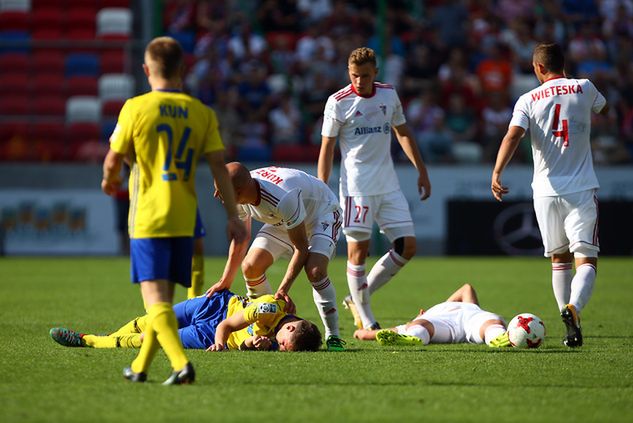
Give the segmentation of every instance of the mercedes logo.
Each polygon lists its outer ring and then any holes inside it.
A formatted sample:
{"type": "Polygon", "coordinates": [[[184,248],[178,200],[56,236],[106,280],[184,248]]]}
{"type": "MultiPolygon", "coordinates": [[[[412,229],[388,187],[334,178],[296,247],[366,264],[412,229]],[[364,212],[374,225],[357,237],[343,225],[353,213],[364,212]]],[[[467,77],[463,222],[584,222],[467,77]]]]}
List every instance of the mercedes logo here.
{"type": "Polygon", "coordinates": [[[536,219],[534,213],[533,207],[531,203],[520,203],[506,208],[497,215],[494,222],[493,231],[494,237],[501,250],[510,255],[532,255],[537,256],[543,254],[542,240],[536,219]]]}

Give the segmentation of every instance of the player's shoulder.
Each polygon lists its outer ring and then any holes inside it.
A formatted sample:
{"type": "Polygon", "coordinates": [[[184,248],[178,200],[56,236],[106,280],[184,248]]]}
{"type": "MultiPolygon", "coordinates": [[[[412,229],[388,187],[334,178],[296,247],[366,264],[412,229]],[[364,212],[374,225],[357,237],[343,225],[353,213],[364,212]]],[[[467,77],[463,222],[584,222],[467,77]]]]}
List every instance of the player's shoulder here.
{"type": "Polygon", "coordinates": [[[330,99],[335,100],[333,101],[339,102],[344,99],[350,97],[354,95],[354,91],[351,84],[348,84],[348,85],[335,92],[335,93],[330,96],[330,99]]]}
{"type": "Polygon", "coordinates": [[[374,81],[374,86],[376,90],[388,90],[395,91],[395,87],[392,84],[384,83],[376,81],[375,83],[374,81]]]}

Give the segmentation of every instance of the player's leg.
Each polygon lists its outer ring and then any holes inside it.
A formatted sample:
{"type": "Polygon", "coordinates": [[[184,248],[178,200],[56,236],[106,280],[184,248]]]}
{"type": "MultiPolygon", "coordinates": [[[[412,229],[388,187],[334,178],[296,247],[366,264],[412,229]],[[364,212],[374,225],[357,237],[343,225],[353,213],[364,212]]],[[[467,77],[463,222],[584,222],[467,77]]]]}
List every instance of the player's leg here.
{"type": "Polygon", "coordinates": [[[370,294],[372,294],[391,280],[408,262],[416,254],[416,241],[413,223],[406,199],[401,191],[396,191],[382,196],[380,204],[375,213],[375,218],[381,230],[387,236],[393,247],[375,263],[367,277],[370,294]]]}
{"type": "Polygon", "coordinates": [[[192,298],[201,295],[204,285],[204,236],[207,234],[201,219],[199,209],[197,209],[196,221],[196,225],[194,229],[194,245],[192,261],[192,274],[191,287],[188,288],[187,293],[187,298],[192,298]]]}
{"type": "Polygon", "coordinates": [[[242,271],[246,286],[248,296],[252,298],[257,298],[263,295],[272,294],[272,289],[266,275],[267,269],[280,257],[288,254],[293,251],[292,246],[286,232],[282,231],[269,225],[264,225],[251,245],[242,263],[242,271]]]}

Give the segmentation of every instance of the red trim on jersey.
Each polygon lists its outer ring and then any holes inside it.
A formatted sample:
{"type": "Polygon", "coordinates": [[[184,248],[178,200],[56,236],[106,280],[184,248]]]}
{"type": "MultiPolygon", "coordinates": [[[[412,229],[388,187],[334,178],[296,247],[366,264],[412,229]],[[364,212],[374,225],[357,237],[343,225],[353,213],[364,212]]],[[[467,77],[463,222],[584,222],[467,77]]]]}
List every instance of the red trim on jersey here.
{"type": "Polygon", "coordinates": [[[350,85],[350,88],[346,88],[340,91],[334,95],[335,100],[339,101],[344,98],[348,96],[354,92],[353,87],[352,89],[350,85]]]}
{"type": "Polygon", "coordinates": [[[351,86],[351,87],[354,93],[360,97],[365,98],[370,98],[374,96],[376,92],[376,83],[374,83],[372,87],[372,92],[370,95],[366,95],[366,96],[360,94],[353,85],[352,83],[351,86]]]}

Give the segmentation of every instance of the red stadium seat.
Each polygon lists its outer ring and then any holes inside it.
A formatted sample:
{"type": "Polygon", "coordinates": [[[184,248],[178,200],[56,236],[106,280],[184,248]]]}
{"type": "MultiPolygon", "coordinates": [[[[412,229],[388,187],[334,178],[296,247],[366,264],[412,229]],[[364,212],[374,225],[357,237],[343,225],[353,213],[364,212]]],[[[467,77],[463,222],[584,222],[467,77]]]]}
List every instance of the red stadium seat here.
{"type": "Polygon", "coordinates": [[[98,82],[97,78],[89,76],[75,76],[66,79],[66,92],[67,96],[76,96],[80,95],[91,96],[96,96],[98,93],[98,82]]]}
{"type": "Polygon", "coordinates": [[[110,73],[124,73],[126,69],[126,56],[123,50],[122,49],[115,51],[106,51],[102,52],[100,56],[101,62],[101,71],[103,74],[110,73]]]}
{"type": "Polygon", "coordinates": [[[28,74],[22,73],[12,73],[8,74],[4,74],[0,76],[0,95],[27,95],[27,92],[29,84],[29,79],[28,74]]]}
{"type": "Polygon", "coordinates": [[[54,116],[63,117],[65,113],[66,100],[64,96],[50,95],[35,98],[33,105],[33,111],[36,115],[43,116],[54,116]]]}
{"type": "Polygon", "coordinates": [[[33,31],[40,29],[58,29],[59,31],[63,31],[65,23],[64,9],[59,7],[48,7],[44,8],[36,8],[31,13],[31,27],[33,31]]]}
{"type": "Polygon", "coordinates": [[[8,11],[0,11],[0,27],[4,31],[30,31],[29,23],[29,14],[25,11],[15,11],[12,10],[8,11]]]}
{"type": "Polygon", "coordinates": [[[29,97],[25,95],[0,95],[0,115],[9,115],[13,116],[20,115],[26,115],[30,114],[31,110],[31,105],[29,97]]]}
{"type": "Polygon", "coordinates": [[[0,54],[0,73],[4,74],[7,73],[27,73],[29,69],[29,62],[30,56],[25,53],[13,52],[15,53],[8,53],[0,54]]]}
{"type": "Polygon", "coordinates": [[[131,1],[129,0],[100,0],[99,4],[101,8],[118,7],[129,8],[130,6],[131,1]]]}
{"type": "Polygon", "coordinates": [[[65,68],[65,57],[64,53],[58,50],[42,50],[34,52],[32,62],[32,70],[36,73],[40,72],[53,73],[63,73],[65,68]]]}
{"type": "Polygon", "coordinates": [[[31,128],[29,140],[33,143],[36,159],[40,161],[55,161],[67,159],[65,136],[65,124],[58,122],[36,122],[31,128]]]}
{"type": "Polygon", "coordinates": [[[30,153],[30,148],[28,136],[29,123],[25,120],[13,120],[9,122],[0,122],[0,160],[23,160],[27,159],[30,153]]]}
{"type": "Polygon", "coordinates": [[[80,123],[73,123],[68,125],[66,131],[66,138],[70,146],[70,159],[73,160],[89,162],[102,162],[108,150],[108,145],[100,141],[101,133],[101,129],[99,124],[96,123],[82,122],[80,123]]]}
{"type": "Polygon", "coordinates": [[[30,91],[34,97],[55,95],[56,96],[61,96],[65,94],[65,79],[62,73],[46,72],[36,72],[31,79],[30,87],[30,91]]]}
{"type": "Polygon", "coordinates": [[[80,7],[82,8],[74,8],[69,11],[67,15],[66,37],[72,40],[92,40],[95,38],[96,18],[96,9],[92,8],[80,7]]]}
{"type": "Polygon", "coordinates": [[[102,102],[102,115],[105,117],[118,117],[120,111],[122,107],[126,100],[116,99],[111,100],[107,100],[102,102]]]}

